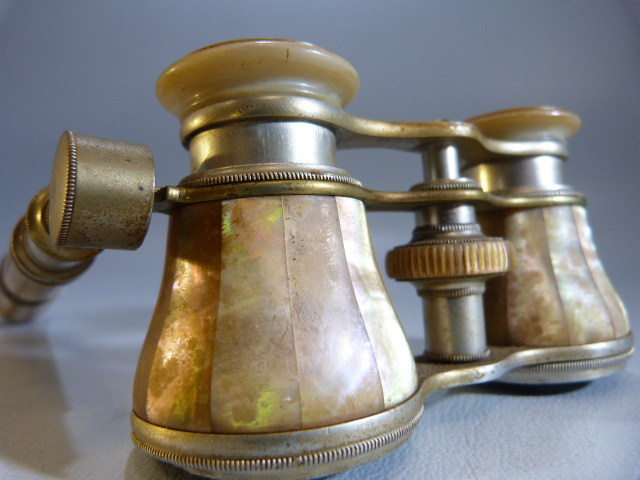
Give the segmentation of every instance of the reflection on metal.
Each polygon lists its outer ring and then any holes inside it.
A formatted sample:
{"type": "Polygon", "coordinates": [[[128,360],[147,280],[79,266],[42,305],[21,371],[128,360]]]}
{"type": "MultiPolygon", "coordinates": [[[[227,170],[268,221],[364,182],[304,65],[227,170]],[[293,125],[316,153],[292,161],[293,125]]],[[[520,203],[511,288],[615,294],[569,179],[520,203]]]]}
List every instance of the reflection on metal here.
{"type": "Polygon", "coordinates": [[[472,365],[434,363],[420,357],[416,361],[420,388],[403,403],[376,415],[319,429],[312,429],[256,435],[194,433],[168,429],[146,422],[132,413],[133,439],[136,445],[158,459],[182,467],[194,473],[215,478],[277,478],[284,479],[311,478],[329,475],[380,457],[399,447],[408,440],[423,413],[423,405],[429,396],[437,391],[459,386],[479,384],[495,380],[517,382],[517,373],[528,370],[544,372],[543,367],[565,372],[564,378],[539,375],[538,381],[531,381],[531,377],[526,377],[526,384],[583,381],[614,373],[624,368],[633,348],[631,335],[617,340],[578,347],[562,347],[535,349],[520,347],[494,347],[489,357],[472,365]]]}
{"type": "Polygon", "coordinates": [[[76,248],[59,248],[49,235],[48,220],[49,188],[47,187],[35,196],[29,206],[27,213],[16,225],[8,254],[3,260],[0,281],[0,314],[9,322],[23,322],[33,319],[57,296],[61,293],[65,285],[84,272],[90,265],[100,250],[76,248]]]}
{"type": "Polygon", "coordinates": [[[342,110],[356,95],[360,83],[355,69],[342,58],[313,45],[280,39],[228,42],[198,50],[165,70],[156,87],[161,103],[182,121],[181,137],[191,156],[192,172],[177,185],[156,188],[153,160],[149,147],[66,132],[56,154],[52,187],[37,195],[17,228],[0,276],[0,314],[12,322],[28,321],[68,282],[83,272],[101,248],[135,249],[144,241],[152,211],[171,215],[164,275],[153,319],[141,353],[135,381],[132,421],[134,443],[152,456],[198,474],[215,478],[307,479],[328,475],[386,455],[407,441],[421,417],[427,396],[438,390],[493,381],[532,384],[580,382],[612,374],[623,368],[634,347],[627,316],[596,254],[586,217],[585,198],[563,182],[567,138],[578,130],[581,121],[568,111],[549,107],[532,107],[496,112],[462,122],[396,123],[359,118],[342,110]],[[391,278],[413,283],[423,300],[427,350],[414,359],[378,269],[367,224],[366,210],[413,211],[417,225],[409,242],[389,252],[386,263],[391,278]],[[336,164],[338,149],[367,147],[409,150],[423,156],[424,180],[404,192],[369,191],[336,164]]]}

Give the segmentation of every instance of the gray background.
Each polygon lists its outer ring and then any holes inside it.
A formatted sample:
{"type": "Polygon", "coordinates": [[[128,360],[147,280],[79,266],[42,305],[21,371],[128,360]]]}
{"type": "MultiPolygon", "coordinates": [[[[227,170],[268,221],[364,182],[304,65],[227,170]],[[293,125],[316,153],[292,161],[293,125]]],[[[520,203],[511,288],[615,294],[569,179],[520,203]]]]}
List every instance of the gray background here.
{"type": "MultiPolygon", "coordinates": [[[[347,110],[363,117],[401,121],[448,119],[457,120],[500,109],[531,105],[556,105],[576,112],[583,120],[583,128],[571,141],[566,180],[589,197],[590,219],[601,258],[629,310],[635,329],[638,325],[638,176],[637,139],[640,133],[640,2],[636,1],[356,1],[121,1],[97,2],[74,0],[4,2],[0,0],[0,204],[0,236],[7,246],[13,226],[35,192],[48,183],[53,154],[60,132],[66,130],[147,144],[155,152],[158,185],[175,184],[189,172],[189,159],[178,140],[178,121],[163,110],[154,97],[155,79],[166,67],[189,52],[206,45],[237,38],[260,37],[294,38],[318,44],[348,59],[361,74],[361,93],[347,110]]],[[[0,330],[0,477],[13,479],[50,478],[180,478],[182,474],[132,451],[128,438],[128,415],[134,366],[157,295],[164,256],[166,217],[155,215],[147,241],[138,252],[106,252],[36,325],[0,330]]],[[[638,361],[633,360],[629,371],[573,391],[543,397],[491,388],[465,389],[435,399],[411,443],[395,455],[339,476],[343,478],[632,478],[640,476],[640,423],[638,361]]],[[[419,157],[404,153],[369,150],[341,152],[340,164],[370,188],[403,191],[420,179],[419,157]]],[[[392,247],[408,241],[414,220],[409,214],[374,213],[370,219],[379,259],[392,247]]],[[[419,301],[411,286],[387,284],[415,348],[421,350],[422,327],[419,301]]]]}

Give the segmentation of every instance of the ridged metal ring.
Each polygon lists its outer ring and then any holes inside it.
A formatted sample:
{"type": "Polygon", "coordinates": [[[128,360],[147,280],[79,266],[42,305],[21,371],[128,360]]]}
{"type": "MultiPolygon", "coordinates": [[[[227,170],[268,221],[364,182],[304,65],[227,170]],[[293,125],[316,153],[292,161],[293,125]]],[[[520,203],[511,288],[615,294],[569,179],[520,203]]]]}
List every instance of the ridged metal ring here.
{"type": "Polygon", "coordinates": [[[481,229],[479,223],[451,223],[447,224],[425,225],[418,227],[414,230],[414,238],[416,235],[425,234],[449,233],[456,232],[476,232],[481,233],[481,229]]]}
{"type": "Polygon", "coordinates": [[[502,192],[498,191],[494,192],[490,192],[494,195],[507,198],[538,198],[557,197],[574,196],[583,195],[578,192],[574,190],[543,190],[545,191],[523,192],[508,192],[510,191],[502,192]]]}
{"type": "Polygon", "coordinates": [[[344,175],[337,175],[326,173],[320,173],[300,171],[272,171],[268,172],[262,172],[244,173],[225,175],[214,175],[208,176],[194,180],[187,180],[178,184],[182,187],[198,188],[229,184],[252,182],[275,181],[309,180],[335,182],[359,186],[361,185],[359,181],[351,177],[344,175]]]}
{"type": "Polygon", "coordinates": [[[444,182],[440,181],[439,183],[435,182],[427,182],[415,185],[410,188],[410,191],[427,191],[450,190],[484,190],[480,184],[471,181],[467,182],[457,181],[450,181],[444,182]]]}
{"type": "Polygon", "coordinates": [[[422,357],[429,360],[440,363],[467,363],[480,361],[485,359],[489,357],[491,353],[489,349],[488,349],[482,352],[473,354],[450,354],[450,355],[425,352],[422,357]]]}
{"type": "Polygon", "coordinates": [[[422,417],[424,407],[408,423],[397,428],[388,433],[352,444],[316,452],[303,453],[295,456],[239,459],[231,459],[195,456],[165,451],[145,443],[132,434],[132,438],[135,445],[157,459],[185,469],[193,473],[213,478],[217,475],[227,475],[231,473],[244,474],[248,477],[258,477],[262,474],[272,474],[280,471],[285,479],[287,471],[308,467],[320,467],[341,461],[348,461],[382,448],[406,441],[422,417]]]}
{"type": "Polygon", "coordinates": [[[625,352],[620,354],[604,358],[575,361],[557,362],[521,367],[513,370],[513,372],[531,373],[566,372],[586,370],[591,370],[610,367],[625,361],[629,358],[629,353],[625,352]]]}
{"type": "Polygon", "coordinates": [[[497,237],[489,237],[481,235],[480,236],[470,237],[446,238],[441,238],[421,240],[416,242],[413,242],[405,246],[412,246],[435,245],[448,245],[468,243],[502,240],[497,237]]]}
{"type": "Polygon", "coordinates": [[[48,256],[61,262],[80,262],[95,256],[102,251],[98,249],[90,249],[63,247],[56,247],[53,243],[48,230],[48,218],[49,187],[46,187],[37,194],[32,200],[29,206],[25,219],[27,232],[34,245],[42,252],[48,256]]]}
{"type": "Polygon", "coordinates": [[[18,222],[14,231],[10,248],[10,252],[15,262],[16,267],[28,278],[40,284],[52,286],[66,284],[81,274],[90,266],[93,261],[93,257],[78,263],[74,268],[64,271],[58,271],[58,272],[46,270],[35,264],[28,256],[24,247],[24,238],[26,227],[26,220],[18,222]]]}
{"type": "Polygon", "coordinates": [[[423,297],[442,298],[457,298],[465,296],[476,295],[482,294],[485,290],[485,286],[474,286],[465,288],[449,290],[427,289],[420,289],[418,292],[419,296],[423,297]]]}
{"type": "Polygon", "coordinates": [[[63,205],[63,213],[59,235],[55,242],[57,245],[61,246],[65,244],[71,225],[71,220],[74,208],[77,185],[77,143],[75,134],[70,131],[65,132],[67,136],[69,153],[68,157],[67,178],[65,189],[65,193],[63,205]]]}
{"type": "Polygon", "coordinates": [[[421,418],[424,407],[423,393],[419,389],[402,403],[377,414],[333,425],[321,426],[298,430],[272,433],[204,433],[180,431],[151,424],[133,413],[131,419],[134,444],[156,458],[198,474],[216,478],[251,479],[255,478],[287,480],[306,478],[316,478],[336,473],[380,457],[394,450],[407,441],[421,418]]]}
{"type": "Polygon", "coordinates": [[[425,280],[493,275],[504,273],[508,270],[510,262],[510,248],[509,243],[501,239],[486,237],[482,240],[469,242],[463,241],[452,243],[435,241],[431,243],[419,243],[402,246],[390,251],[387,255],[386,264],[388,273],[391,278],[403,280],[425,280]]]}

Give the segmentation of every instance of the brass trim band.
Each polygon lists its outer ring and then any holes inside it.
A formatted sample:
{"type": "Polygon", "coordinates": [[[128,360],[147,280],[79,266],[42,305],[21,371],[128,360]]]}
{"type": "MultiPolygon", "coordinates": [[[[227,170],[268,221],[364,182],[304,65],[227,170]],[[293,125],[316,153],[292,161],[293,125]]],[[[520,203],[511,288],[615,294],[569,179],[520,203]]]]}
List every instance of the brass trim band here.
{"type": "Polygon", "coordinates": [[[50,187],[46,187],[37,194],[30,203],[25,219],[26,225],[26,230],[34,245],[44,254],[60,262],[64,262],[73,263],[88,260],[96,256],[101,251],[95,249],[62,247],[58,247],[51,238],[48,227],[49,223],[48,216],[50,187]]]}
{"type": "Polygon", "coordinates": [[[271,95],[241,98],[212,104],[199,109],[189,115],[182,121],[181,136],[183,144],[187,148],[192,138],[204,131],[234,122],[258,121],[265,122],[303,121],[325,126],[336,132],[339,149],[379,147],[420,152],[428,144],[436,140],[449,140],[457,145],[466,158],[473,158],[474,162],[498,156],[555,155],[566,157],[567,151],[564,142],[551,140],[519,141],[503,140],[487,136],[472,122],[392,122],[362,118],[346,112],[339,108],[319,100],[294,95],[284,96],[271,95]]]}
{"type": "Polygon", "coordinates": [[[75,133],[68,131],[63,134],[63,139],[66,134],[68,154],[67,159],[67,165],[65,188],[62,206],[62,213],[60,229],[56,244],[59,246],[63,246],[67,240],[71,225],[71,221],[74,208],[77,189],[78,177],[78,168],[77,141],[75,133]]]}
{"type": "Polygon", "coordinates": [[[15,261],[15,264],[25,277],[43,285],[62,285],[68,283],[84,272],[90,266],[93,261],[93,257],[88,258],[79,262],[69,269],[56,271],[44,269],[30,259],[24,247],[24,241],[23,239],[26,234],[26,222],[22,221],[16,225],[10,247],[10,253],[15,261]]]}
{"type": "Polygon", "coordinates": [[[261,196],[292,195],[314,195],[352,197],[363,201],[370,211],[409,211],[425,206],[452,203],[476,203],[485,208],[531,208],[561,205],[586,205],[586,198],[578,193],[570,195],[553,195],[537,197],[520,197],[512,196],[506,197],[473,189],[463,189],[397,192],[388,192],[372,190],[356,185],[332,181],[310,180],[267,180],[250,182],[198,187],[166,186],[155,191],[154,212],[168,213],[178,208],[197,203],[261,196]]]}
{"type": "Polygon", "coordinates": [[[195,188],[201,188],[227,184],[232,184],[252,182],[277,181],[288,181],[303,180],[337,182],[360,186],[360,183],[354,178],[344,175],[298,171],[278,171],[274,172],[259,172],[205,177],[194,180],[181,181],[180,187],[195,188]]]}

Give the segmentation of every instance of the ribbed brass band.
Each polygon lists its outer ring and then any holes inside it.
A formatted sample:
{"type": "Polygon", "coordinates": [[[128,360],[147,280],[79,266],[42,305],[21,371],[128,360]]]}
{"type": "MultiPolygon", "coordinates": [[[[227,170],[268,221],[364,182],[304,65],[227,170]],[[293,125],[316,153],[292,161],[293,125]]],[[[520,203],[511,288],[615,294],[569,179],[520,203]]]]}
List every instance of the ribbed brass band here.
{"type": "Polygon", "coordinates": [[[513,370],[498,380],[502,383],[525,384],[533,385],[540,384],[578,382],[588,381],[612,374],[623,370],[634,351],[632,346],[630,349],[621,353],[606,357],[582,360],[551,362],[521,367],[513,370]]]}
{"type": "Polygon", "coordinates": [[[198,188],[228,184],[235,184],[249,182],[301,180],[316,180],[321,181],[345,183],[359,186],[360,182],[353,178],[345,175],[340,175],[321,173],[298,171],[288,171],[255,172],[249,173],[202,177],[194,180],[183,180],[180,184],[181,187],[193,187],[198,188]]]}
{"type": "Polygon", "coordinates": [[[461,189],[426,191],[392,192],[376,191],[345,183],[315,180],[276,180],[272,181],[261,181],[200,187],[167,186],[159,189],[155,192],[154,207],[155,212],[168,213],[181,207],[197,203],[261,196],[290,195],[313,195],[338,196],[356,198],[363,201],[370,211],[410,211],[424,206],[457,203],[472,203],[491,208],[533,208],[560,205],[585,205],[587,200],[581,194],[540,197],[505,197],[472,189],[461,189]]]}
{"type": "Polygon", "coordinates": [[[68,283],[84,272],[90,266],[93,261],[93,256],[87,259],[77,263],[75,267],[68,269],[58,271],[48,270],[43,268],[38,265],[31,259],[26,251],[24,244],[24,237],[26,233],[26,221],[20,221],[16,226],[13,236],[10,249],[10,253],[14,259],[17,267],[24,276],[34,281],[43,285],[60,285],[68,283]]]}
{"type": "Polygon", "coordinates": [[[71,220],[73,213],[77,190],[78,176],[77,174],[78,170],[77,140],[75,133],[66,130],[62,138],[66,138],[67,143],[66,156],[66,171],[64,172],[65,182],[64,181],[65,189],[61,206],[62,206],[61,224],[59,234],[56,240],[56,245],[64,245],[68,236],[71,225],[71,220]]]}
{"type": "Polygon", "coordinates": [[[510,249],[509,243],[501,239],[487,238],[479,241],[439,242],[411,244],[395,248],[387,254],[387,271],[390,277],[399,280],[421,280],[483,276],[505,273],[509,269],[510,249]]]}
{"type": "Polygon", "coordinates": [[[90,249],[63,247],[57,247],[49,235],[48,220],[49,186],[48,186],[35,195],[29,206],[26,217],[27,231],[31,239],[37,248],[50,257],[63,262],[78,262],[90,259],[102,251],[98,249],[90,249]]]}
{"type": "Polygon", "coordinates": [[[631,357],[631,352],[627,351],[619,354],[597,359],[577,361],[559,362],[552,362],[544,364],[538,364],[519,368],[514,370],[514,372],[522,373],[526,372],[531,373],[546,373],[565,372],[587,370],[594,370],[611,367],[627,361],[631,357]]]}

